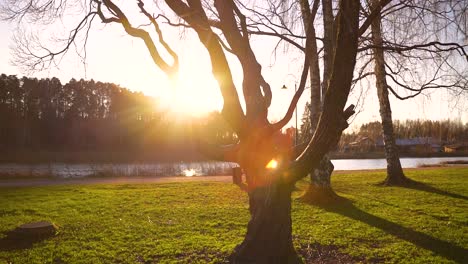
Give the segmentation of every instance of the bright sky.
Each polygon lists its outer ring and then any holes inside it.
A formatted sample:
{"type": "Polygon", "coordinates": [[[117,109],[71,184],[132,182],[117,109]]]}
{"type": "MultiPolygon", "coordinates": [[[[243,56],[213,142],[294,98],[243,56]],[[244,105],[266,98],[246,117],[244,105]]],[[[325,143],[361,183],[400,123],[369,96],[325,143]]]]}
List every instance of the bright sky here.
{"type": "MultiPolygon", "coordinates": [[[[97,23],[88,40],[86,69],[72,50],[62,61],[57,68],[51,68],[46,71],[29,74],[14,66],[10,62],[12,58],[10,46],[13,46],[12,36],[14,25],[0,22],[0,34],[3,40],[0,44],[0,73],[32,76],[37,77],[59,77],[64,84],[72,78],[82,78],[119,84],[126,88],[157,97],[174,111],[197,115],[213,110],[220,110],[222,106],[222,98],[216,82],[212,76],[207,53],[194,35],[187,32],[183,38],[172,29],[173,35],[165,35],[166,39],[179,55],[181,62],[180,83],[175,89],[169,88],[167,77],[153,63],[142,41],[128,36],[119,25],[104,25],[97,23]]],[[[264,76],[273,89],[273,100],[269,116],[270,120],[279,120],[285,112],[294,93],[294,86],[300,75],[302,60],[293,50],[286,53],[278,52],[275,57],[272,52],[276,42],[273,38],[254,38],[252,44],[258,60],[262,63],[264,76]],[[284,84],[291,89],[285,90],[280,89],[284,84]]],[[[391,96],[392,109],[394,119],[429,119],[436,120],[448,118],[468,122],[468,105],[465,97],[456,104],[446,91],[436,91],[428,96],[419,96],[415,99],[400,101],[391,96]]],[[[360,113],[354,118],[351,128],[355,129],[363,123],[379,120],[377,97],[374,86],[369,86],[361,92],[366,95],[360,113]]],[[[230,58],[232,69],[240,94],[242,78],[241,68],[232,56],[230,58]]],[[[301,119],[305,103],[311,94],[307,89],[299,102],[297,119],[301,119]]],[[[355,104],[361,91],[355,91],[348,101],[355,104]]],[[[289,125],[295,125],[292,119],[289,125]]]]}

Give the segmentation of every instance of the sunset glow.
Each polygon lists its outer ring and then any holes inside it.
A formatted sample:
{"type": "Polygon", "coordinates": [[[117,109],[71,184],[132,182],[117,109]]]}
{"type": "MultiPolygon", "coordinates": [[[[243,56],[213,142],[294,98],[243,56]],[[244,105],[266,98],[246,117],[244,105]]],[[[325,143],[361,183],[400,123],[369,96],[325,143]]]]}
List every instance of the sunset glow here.
{"type": "Polygon", "coordinates": [[[187,169],[183,171],[183,172],[186,177],[191,177],[196,176],[196,171],[193,169],[187,169]]]}
{"type": "Polygon", "coordinates": [[[266,166],[267,169],[273,169],[277,168],[278,164],[278,162],[274,159],[272,159],[266,166]]]}
{"type": "Polygon", "coordinates": [[[222,106],[222,98],[217,84],[212,75],[208,70],[194,67],[187,71],[181,71],[179,79],[177,83],[169,86],[159,95],[163,106],[169,108],[173,113],[192,116],[199,116],[212,111],[220,110],[222,106]]]}

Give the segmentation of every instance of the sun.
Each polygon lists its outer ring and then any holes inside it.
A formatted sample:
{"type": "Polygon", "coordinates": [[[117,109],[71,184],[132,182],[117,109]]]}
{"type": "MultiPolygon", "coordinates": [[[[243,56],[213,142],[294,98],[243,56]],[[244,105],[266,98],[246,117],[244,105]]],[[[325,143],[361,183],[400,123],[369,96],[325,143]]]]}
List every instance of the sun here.
{"type": "Polygon", "coordinates": [[[192,177],[197,175],[197,172],[193,169],[187,169],[183,171],[183,174],[187,177],[192,177]]]}
{"type": "Polygon", "coordinates": [[[187,116],[200,116],[212,111],[220,110],[222,106],[222,98],[218,86],[211,73],[196,68],[189,71],[181,71],[179,78],[176,84],[166,90],[161,97],[163,104],[175,114],[187,116]]]}
{"type": "Polygon", "coordinates": [[[268,164],[265,167],[265,168],[270,169],[276,169],[278,165],[278,164],[277,160],[273,159],[271,160],[270,160],[268,164]]]}

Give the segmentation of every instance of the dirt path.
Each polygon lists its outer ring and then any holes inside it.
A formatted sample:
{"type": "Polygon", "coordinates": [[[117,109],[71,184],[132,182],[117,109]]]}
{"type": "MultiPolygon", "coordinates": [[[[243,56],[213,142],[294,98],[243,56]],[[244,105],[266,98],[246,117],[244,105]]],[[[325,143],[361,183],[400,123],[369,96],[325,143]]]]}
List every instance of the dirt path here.
{"type": "Polygon", "coordinates": [[[63,185],[107,184],[147,184],[151,183],[174,182],[182,182],[205,181],[232,182],[232,176],[203,176],[187,177],[175,176],[173,177],[127,177],[105,178],[91,178],[59,179],[51,178],[29,179],[6,179],[0,180],[0,187],[17,187],[40,186],[63,185]]]}

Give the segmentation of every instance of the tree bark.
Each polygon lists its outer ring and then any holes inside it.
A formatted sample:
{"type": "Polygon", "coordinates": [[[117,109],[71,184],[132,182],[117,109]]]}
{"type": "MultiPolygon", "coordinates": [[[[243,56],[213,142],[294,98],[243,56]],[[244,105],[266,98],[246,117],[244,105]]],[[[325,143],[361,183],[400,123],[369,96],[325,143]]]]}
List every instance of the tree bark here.
{"type": "MultiPolygon", "coordinates": [[[[258,162],[261,162],[262,155],[250,155],[251,158],[241,153],[247,154],[251,151],[262,154],[261,148],[262,144],[249,144],[249,138],[242,140],[240,144],[252,147],[240,152],[240,157],[247,159],[239,164],[245,169],[250,192],[249,196],[251,219],[248,224],[246,238],[235,250],[231,257],[232,263],[296,263],[300,262],[295,253],[292,242],[291,225],[291,191],[295,182],[317,167],[324,156],[337,143],[342,132],[348,125],[346,121],[354,112],[352,105],[343,111],[350,91],[357,51],[359,22],[359,0],[348,1],[340,1],[340,9],[337,22],[338,26],[336,41],[335,57],[340,59],[340,63],[334,63],[332,74],[324,101],[323,111],[319,120],[316,132],[305,149],[299,157],[273,171],[271,177],[256,173],[252,174],[248,171],[261,171],[258,162]],[[247,165],[254,163],[252,169],[247,165]]],[[[257,139],[263,139],[263,134],[259,133],[257,139]]],[[[259,142],[254,137],[253,143],[259,142]]]]}
{"type": "Polygon", "coordinates": [[[311,99],[310,108],[310,117],[311,132],[314,132],[318,123],[319,118],[321,110],[321,87],[319,59],[318,53],[317,44],[315,40],[316,36],[316,33],[314,25],[314,21],[318,8],[319,1],[314,1],[312,10],[307,0],[300,1],[302,18],[304,26],[305,31],[308,39],[313,39],[309,48],[305,50],[306,55],[309,59],[310,63],[310,76],[309,74],[310,80],[311,99]]]}
{"type": "MultiPolygon", "coordinates": [[[[214,0],[214,8],[219,12],[215,20],[210,19],[214,10],[211,6],[207,15],[204,8],[205,1],[197,0],[165,0],[170,9],[191,28],[197,33],[199,40],[208,52],[213,74],[218,83],[224,104],[222,112],[223,116],[236,132],[239,138],[239,146],[228,150],[227,158],[234,157],[246,172],[248,187],[251,218],[248,225],[245,239],[235,250],[230,260],[235,263],[300,263],[292,244],[291,205],[291,191],[295,182],[304,177],[319,165],[321,159],[339,139],[342,132],[348,125],[346,120],[354,113],[352,105],[344,110],[350,90],[356,59],[358,40],[360,2],[356,0],[340,0],[339,5],[339,15],[336,23],[337,27],[335,56],[341,61],[333,65],[332,74],[324,101],[323,111],[318,122],[317,131],[301,155],[295,160],[285,158],[276,168],[268,168],[269,162],[276,158],[275,154],[281,154],[272,138],[290,119],[305,86],[309,64],[308,56],[304,60],[304,67],[298,91],[294,96],[285,117],[273,125],[268,120],[268,110],[271,100],[271,90],[261,74],[261,68],[250,45],[246,19],[237,6],[236,1],[214,0]],[[226,40],[232,52],[238,58],[244,73],[242,86],[245,106],[245,114],[241,104],[228,59],[222,44],[222,39],[226,40]],[[222,38],[213,31],[214,27],[222,31],[222,38]]],[[[159,42],[174,59],[173,65],[165,61],[159,52],[151,34],[139,27],[133,27],[126,15],[112,0],[102,0],[95,3],[68,39],[68,44],[73,43],[79,31],[97,14],[103,23],[119,23],[129,35],[141,39],[145,44],[154,63],[173,80],[177,77],[178,69],[177,57],[164,40],[156,20],[145,9],[142,1],[137,1],[140,10],[154,26],[159,38],[159,42]],[[107,10],[102,13],[101,5],[107,10]]],[[[55,8],[45,8],[37,12],[36,8],[26,8],[12,18],[31,13],[35,16],[51,10],[56,13],[55,8]]],[[[52,61],[54,57],[67,51],[70,45],[58,53],[51,53],[39,59],[39,64],[48,58],[52,61]]],[[[306,48],[316,39],[306,37],[306,48]]]]}
{"type": "MultiPolygon", "coordinates": [[[[376,81],[376,86],[380,109],[379,108],[382,124],[382,129],[387,166],[387,176],[384,182],[387,185],[402,185],[409,181],[404,174],[400,162],[394,134],[390,102],[388,96],[388,85],[386,81],[386,73],[383,49],[375,48],[373,49],[374,55],[374,69],[376,81]]],[[[379,13],[371,25],[372,38],[375,46],[382,46],[383,42],[381,32],[381,17],[379,13]]],[[[374,0],[373,3],[375,5],[379,4],[379,0],[374,0]]]]}
{"type": "MultiPolygon", "coordinates": [[[[324,97],[328,86],[328,81],[331,75],[331,71],[333,60],[334,41],[333,40],[333,21],[332,4],[330,0],[323,0],[322,5],[324,29],[323,46],[324,44],[323,71],[323,80],[321,85],[319,77],[318,83],[311,80],[311,106],[316,108],[311,108],[311,114],[310,118],[311,126],[311,135],[315,132],[322,106],[324,97]]],[[[331,177],[334,167],[329,158],[326,154],[317,169],[310,173],[310,183],[307,189],[300,199],[303,201],[310,203],[331,203],[338,200],[339,196],[334,192],[331,186],[331,177]]],[[[318,57],[316,52],[314,57],[310,59],[316,59],[318,64],[318,57]]],[[[313,63],[311,63],[311,76],[312,74],[312,69],[313,63]]]]}
{"type": "Polygon", "coordinates": [[[323,44],[323,49],[324,53],[323,58],[323,72],[322,95],[322,104],[323,102],[323,98],[326,92],[328,85],[328,81],[331,75],[331,71],[332,67],[334,50],[334,28],[333,24],[334,20],[332,4],[332,0],[322,0],[322,13],[324,27],[323,44]]]}
{"type": "Polygon", "coordinates": [[[331,175],[334,169],[334,165],[330,160],[328,155],[325,155],[320,162],[319,167],[313,171],[310,175],[311,182],[308,186],[306,191],[300,198],[300,200],[307,203],[316,204],[334,204],[339,202],[342,200],[340,196],[335,193],[331,185],[331,175]]]}
{"type": "Polygon", "coordinates": [[[249,191],[249,207],[251,218],[247,227],[247,232],[242,243],[237,246],[230,257],[231,263],[301,263],[300,258],[298,257],[293,245],[292,238],[291,201],[291,194],[294,184],[275,181],[268,186],[255,188],[254,190],[249,191]]]}

